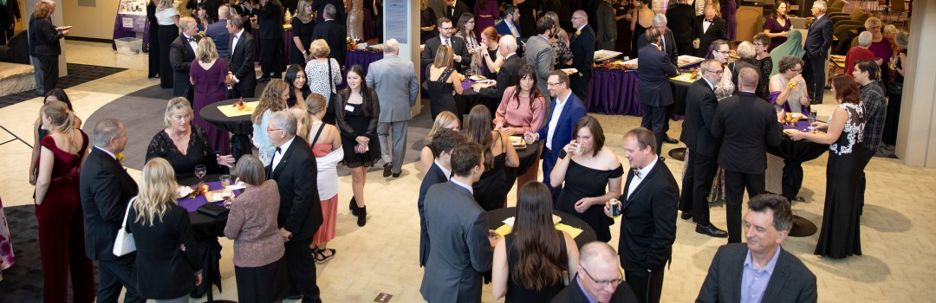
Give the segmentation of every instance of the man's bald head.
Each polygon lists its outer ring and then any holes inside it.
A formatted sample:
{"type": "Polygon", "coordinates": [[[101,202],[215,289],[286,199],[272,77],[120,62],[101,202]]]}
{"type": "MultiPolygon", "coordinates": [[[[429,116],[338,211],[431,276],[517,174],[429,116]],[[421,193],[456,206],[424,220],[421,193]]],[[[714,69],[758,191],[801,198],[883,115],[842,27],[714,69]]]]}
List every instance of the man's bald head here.
{"type": "Polygon", "coordinates": [[[739,90],[745,92],[754,93],[759,81],[759,75],[756,69],[749,65],[745,65],[740,69],[739,74],[739,90]]]}
{"type": "Polygon", "coordinates": [[[619,268],[619,259],[617,254],[611,246],[603,242],[596,241],[584,245],[580,250],[580,262],[588,268],[619,268]]]}
{"type": "Polygon", "coordinates": [[[574,28],[578,29],[588,23],[588,16],[586,12],[582,10],[578,10],[573,13],[571,22],[574,28]]]}

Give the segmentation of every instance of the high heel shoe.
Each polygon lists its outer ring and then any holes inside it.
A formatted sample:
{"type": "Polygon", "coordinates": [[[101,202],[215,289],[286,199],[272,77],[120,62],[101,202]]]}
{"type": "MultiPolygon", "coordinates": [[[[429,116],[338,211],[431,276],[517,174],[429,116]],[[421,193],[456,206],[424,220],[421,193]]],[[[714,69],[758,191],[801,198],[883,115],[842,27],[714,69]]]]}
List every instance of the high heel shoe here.
{"type": "Polygon", "coordinates": [[[357,224],[360,228],[361,227],[365,226],[366,222],[367,215],[366,206],[359,208],[359,211],[357,220],[357,224]]]}

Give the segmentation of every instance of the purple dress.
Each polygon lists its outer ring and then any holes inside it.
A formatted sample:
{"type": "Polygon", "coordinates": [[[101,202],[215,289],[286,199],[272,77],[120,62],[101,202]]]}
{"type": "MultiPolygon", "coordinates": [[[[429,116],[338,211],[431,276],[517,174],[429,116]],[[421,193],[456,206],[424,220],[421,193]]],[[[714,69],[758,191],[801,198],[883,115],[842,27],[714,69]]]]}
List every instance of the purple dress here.
{"type": "Polygon", "coordinates": [[[878,42],[872,42],[868,49],[876,55],[874,56],[883,60],[884,64],[881,65],[881,79],[884,79],[885,86],[890,80],[890,74],[889,65],[890,59],[894,54],[891,44],[887,38],[882,38],[882,40],[878,42]]]}
{"type": "MultiPolygon", "coordinates": [[[[764,25],[764,29],[769,31],[769,33],[776,34],[776,33],[787,32],[791,29],[791,21],[787,18],[784,25],[780,25],[776,18],[768,18],[764,25]]],[[[772,50],[787,40],[787,37],[774,37],[770,38],[771,42],[769,47],[768,52],[772,50]]]]}
{"type": "Polygon", "coordinates": [[[223,59],[217,59],[209,69],[205,70],[197,61],[193,61],[190,68],[190,76],[193,82],[194,94],[193,108],[194,112],[192,123],[202,128],[206,133],[209,145],[213,147],[218,154],[227,154],[230,152],[229,139],[229,134],[227,130],[217,128],[200,117],[199,113],[201,109],[208,105],[226,98],[226,87],[224,83],[225,77],[228,71],[227,65],[223,59]]]}
{"type": "Polygon", "coordinates": [[[722,18],[726,21],[727,32],[729,41],[734,41],[737,27],[737,19],[736,14],[738,7],[738,3],[734,0],[725,0],[721,7],[721,14],[722,18]]]}
{"type": "Polygon", "coordinates": [[[497,0],[477,0],[475,4],[474,10],[475,22],[476,20],[475,28],[476,36],[480,39],[482,32],[485,28],[495,26],[495,20],[498,19],[500,14],[497,0]],[[482,15],[490,15],[490,17],[482,17],[482,15]]]}

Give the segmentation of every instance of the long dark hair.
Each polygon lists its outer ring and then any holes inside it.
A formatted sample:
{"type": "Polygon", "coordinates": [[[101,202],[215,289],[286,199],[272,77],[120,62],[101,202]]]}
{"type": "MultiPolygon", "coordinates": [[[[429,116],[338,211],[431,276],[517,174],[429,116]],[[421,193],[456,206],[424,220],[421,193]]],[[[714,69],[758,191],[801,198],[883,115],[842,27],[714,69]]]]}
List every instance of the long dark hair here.
{"type": "MultiPolygon", "coordinates": [[[[357,75],[361,78],[360,89],[363,101],[362,104],[366,117],[371,118],[379,115],[379,106],[377,97],[371,89],[367,85],[365,79],[365,73],[363,69],[360,65],[356,64],[350,67],[347,71],[347,74],[353,73],[357,75]]],[[[350,98],[351,88],[347,87],[343,91],[345,102],[350,98]]]]}
{"type": "MultiPolygon", "coordinates": [[[[534,68],[530,64],[525,64],[520,67],[518,73],[517,82],[514,84],[516,87],[510,99],[516,99],[519,101],[519,97],[521,89],[520,84],[520,80],[528,77],[534,81],[533,86],[530,93],[530,105],[532,108],[533,100],[541,96],[537,88],[537,81],[534,68]]],[[[517,110],[520,106],[520,101],[517,104],[517,110]]]]}
{"type": "Polygon", "coordinates": [[[484,150],[484,165],[485,171],[489,170],[493,168],[493,155],[491,149],[493,145],[492,128],[492,121],[490,112],[486,106],[480,104],[473,107],[464,122],[463,134],[468,142],[478,144],[482,146],[484,150]]]}
{"type": "Polygon", "coordinates": [[[46,92],[45,97],[43,101],[45,103],[49,96],[53,96],[60,101],[66,104],[69,110],[73,111],[73,107],[71,102],[68,96],[64,90],[60,88],[54,88],[46,92]]]}
{"type": "MultiPolygon", "coordinates": [[[[301,96],[295,96],[295,89],[294,82],[298,76],[299,72],[304,73],[303,69],[300,65],[296,64],[292,64],[287,67],[285,72],[284,81],[288,84],[290,97],[287,101],[287,107],[294,107],[298,100],[304,98],[301,96]]],[[[305,75],[306,80],[306,84],[299,88],[303,92],[309,91],[308,84],[309,79],[308,75],[305,75]]]]}
{"type": "Polygon", "coordinates": [[[552,204],[551,195],[548,189],[542,182],[530,182],[520,188],[515,217],[515,221],[512,231],[514,239],[512,247],[506,248],[520,253],[519,261],[510,272],[511,279],[516,283],[524,286],[525,288],[539,290],[561,283],[564,273],[568,271],[567,264],[568,260],[562,249],[562,242],[565,241],[555,229],[552,219],[552,204]]]}

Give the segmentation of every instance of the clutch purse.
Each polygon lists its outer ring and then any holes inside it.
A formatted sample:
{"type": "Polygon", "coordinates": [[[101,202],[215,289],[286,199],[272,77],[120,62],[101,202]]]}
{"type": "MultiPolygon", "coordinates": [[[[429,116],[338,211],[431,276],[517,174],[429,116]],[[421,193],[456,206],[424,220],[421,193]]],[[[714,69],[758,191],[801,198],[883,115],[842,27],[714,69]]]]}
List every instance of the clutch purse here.
{"type": "Polygon", "coordinates": [[[210,203],[207,203],[198,208],[197,212],[213,217],[218,217],[226,214],[230,211],[227,208],[210,203]]]}

